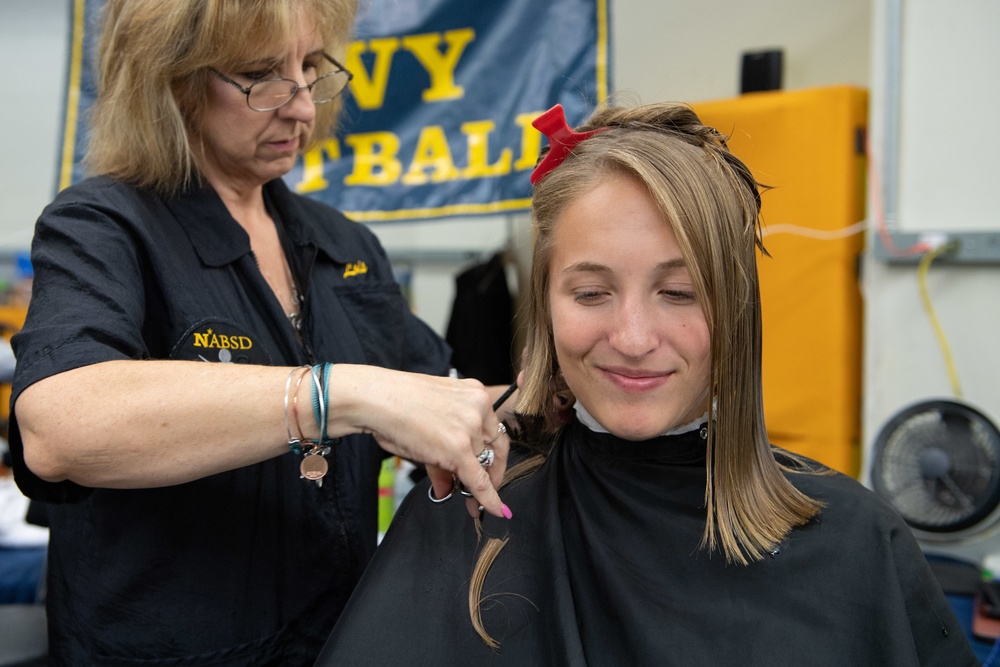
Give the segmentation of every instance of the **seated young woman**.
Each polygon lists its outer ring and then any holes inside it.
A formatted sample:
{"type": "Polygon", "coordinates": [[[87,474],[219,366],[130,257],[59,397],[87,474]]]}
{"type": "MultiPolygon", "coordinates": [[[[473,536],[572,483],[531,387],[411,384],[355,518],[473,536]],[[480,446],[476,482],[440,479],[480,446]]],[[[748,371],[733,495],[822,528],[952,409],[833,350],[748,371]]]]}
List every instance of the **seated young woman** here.
{"type": "Polygon", "coordinates": [[[759,186],[745,165],[727,149],[725,138],[684,105],[657,104],[633,108],[601,108],[578,132],[569,129],[558,106],[535,121],[550,140],[550,150],[531,177],[536,184],[532,214],[536,232],[529,300],[529,338],[504,498],[517,513],[510,522],[490,516],[463,522],[464,503],[438,501],[430,488],[419,487],[407,498],[320,656],[319,665],[486,665],[976,665],[976,659],[908,527],[884,502],[853,479],[769,445],[762,409],[761,315],[756,256],[761,244],[759,186]],[[577,399],[564,424],[544,422],[553,390],[565,385],[577,399]]]}

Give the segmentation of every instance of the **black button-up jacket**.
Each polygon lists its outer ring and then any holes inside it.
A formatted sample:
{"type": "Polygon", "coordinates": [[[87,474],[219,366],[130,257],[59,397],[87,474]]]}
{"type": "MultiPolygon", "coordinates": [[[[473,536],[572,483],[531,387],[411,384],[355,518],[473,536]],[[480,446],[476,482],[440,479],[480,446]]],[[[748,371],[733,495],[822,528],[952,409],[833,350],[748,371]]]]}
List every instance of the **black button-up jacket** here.
{"type": "MultiPolygon", "coordinates": [[[[26,495],[49,502],[51,530],[47,597],[53,664],[311,664],[376,546],[377,476],[382,453],[368,435],[345,438],[330,455],[331,470],[321,488],[299,478],[299,457],[290,453],[261,463],[173,487],[139,490],[88,489],[69,482],[46,484],[25,468],[15,411],[11,419],[11,447],[17,481],[26,495]]],[[[323,204],[291,193],[280,179],[265,185],[265,200],[276,221],[304,298],[301,342],[257,268],[248,237],[211,188],[197,188],[168,200],[105,178],[95,178],[63,191],[38,219],[32,251],[35,278],[27,322],[14,340],[17,362],[13,399],[34,381],[77,367],[116,359],[177,359],[290,366],[318,362],[363,363],[439,375],[448,372],[449,349],[433,331],[413,316],[392,275],[384,250],[370,231],[323,204]]],[[[204,447],[212,448],[226,434],[204,433],[204,447]]]]}

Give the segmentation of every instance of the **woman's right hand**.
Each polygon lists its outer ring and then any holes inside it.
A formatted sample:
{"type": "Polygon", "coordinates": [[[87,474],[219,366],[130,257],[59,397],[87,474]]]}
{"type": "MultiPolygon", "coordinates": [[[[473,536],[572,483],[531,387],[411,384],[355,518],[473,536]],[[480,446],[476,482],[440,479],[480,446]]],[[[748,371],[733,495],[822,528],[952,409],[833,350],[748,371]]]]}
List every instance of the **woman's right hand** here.
{"type": "Polygon", "coordinates": [[[509,451],[509,440],[492,408],[490,395],[480,381],[417,374],[367,366],[338,364],[332,366],[329,386],[328,433],[334,437],[357,432],[371,433],[385,450],[406,459],[426,464],[436,498],[442,498],[451,492],[456,479],[476,500],[469,503],[470,513],[477,513],[479,505],[494,516],[510,518],[510,510],[502,503],[496,490],[502,479],[509,451]],[[487,445],[495,452],[493,465],[484,469],[477,458],[487,445]]]}

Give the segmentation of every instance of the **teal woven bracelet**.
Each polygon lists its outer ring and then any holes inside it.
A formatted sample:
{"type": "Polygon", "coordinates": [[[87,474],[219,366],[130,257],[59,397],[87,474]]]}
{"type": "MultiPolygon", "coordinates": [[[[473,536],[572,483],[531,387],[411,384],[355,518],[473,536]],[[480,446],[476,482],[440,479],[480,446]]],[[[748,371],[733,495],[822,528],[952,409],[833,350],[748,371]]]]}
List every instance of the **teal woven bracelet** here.
{"type": "Polygon", "coordinates": [[[312,384],[311,396],[313,408],[313,415],[320,433],[320,438],[315,441],[310,441],[310,444],[327,447],[336,443],[338,439],[329,439],[327,431],[327,422],[329,378],[333,363],[317,364],[311,368],[312,384]]]}
{"type": "Polygon", "coordinates": [[[321,403],[322,416],[321,433],[320,441],[325,445],[330,442],[327,436],[329,400],[329,384],[332,367],[332,363],[324,363],[322,374],[323,382],[323,389],[321,403]]]}

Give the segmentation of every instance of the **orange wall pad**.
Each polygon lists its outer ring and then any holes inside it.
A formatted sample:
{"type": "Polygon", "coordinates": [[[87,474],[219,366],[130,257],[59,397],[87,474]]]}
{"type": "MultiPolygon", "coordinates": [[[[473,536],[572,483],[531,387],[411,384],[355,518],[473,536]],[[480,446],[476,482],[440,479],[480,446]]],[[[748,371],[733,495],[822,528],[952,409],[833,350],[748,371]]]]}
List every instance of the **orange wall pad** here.
{"type": "Polygon", "coordinates": [[[745,94],[737,98],[692,104],[703,121],[730,136],[730,147],[749,167],[760,182],[772,187],[761,195],[765,246],[771,256],[759,258],[763,316],[763,365],[765,414],[772,443],[817,460],[856,478],[860,471],[860,441],[862,309],[858,270],[864,234],[855,226],[864,219],[864,131],[867,119],[867,91],[852,86],[835,87],[745,94]]]}

